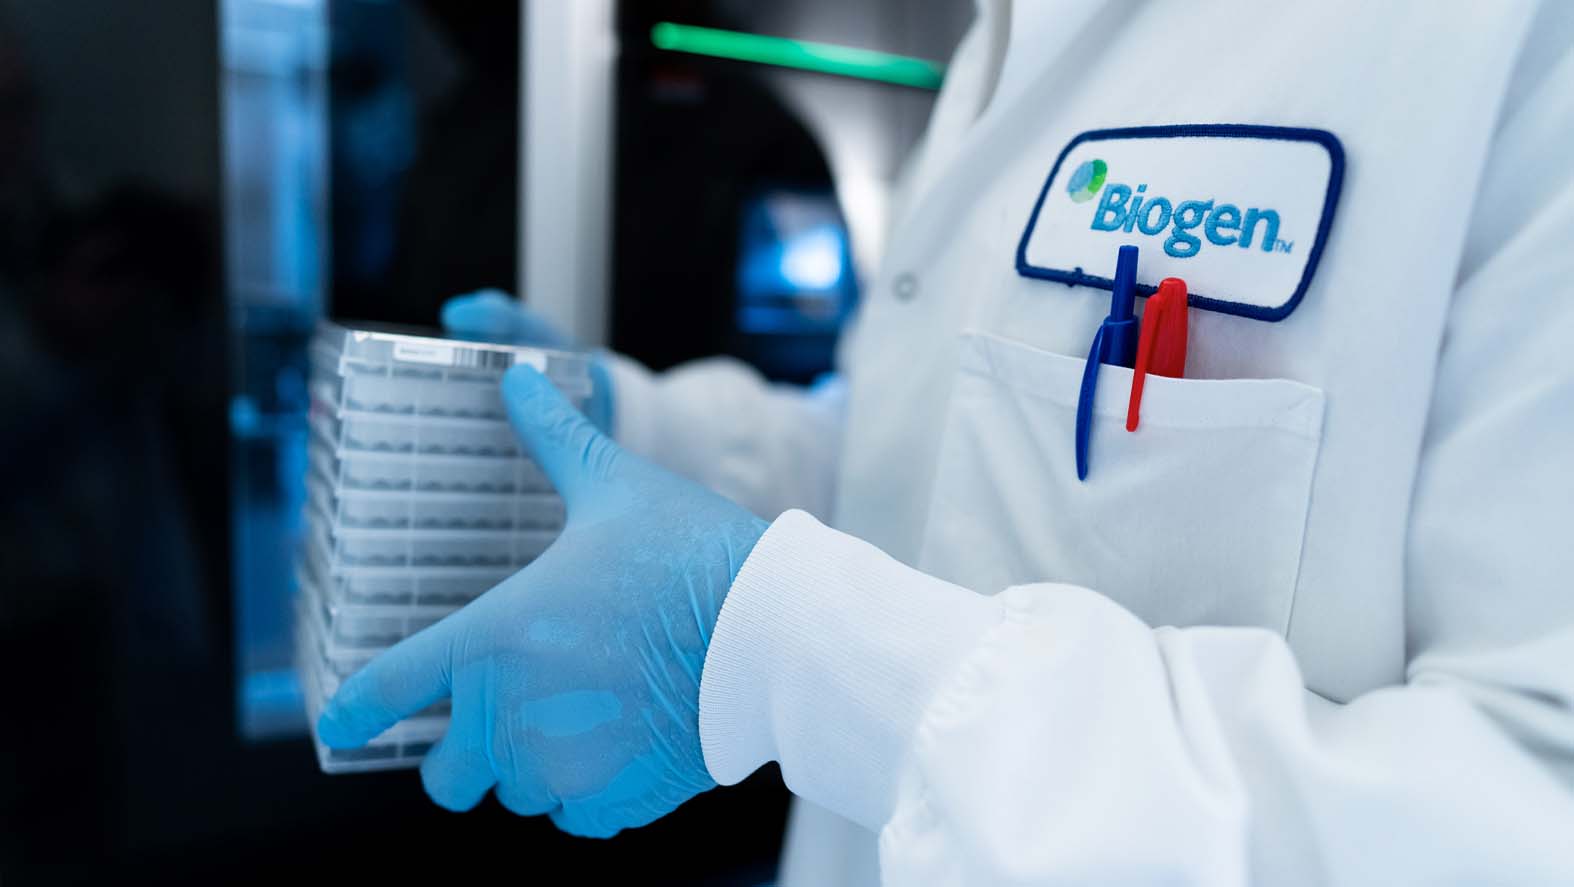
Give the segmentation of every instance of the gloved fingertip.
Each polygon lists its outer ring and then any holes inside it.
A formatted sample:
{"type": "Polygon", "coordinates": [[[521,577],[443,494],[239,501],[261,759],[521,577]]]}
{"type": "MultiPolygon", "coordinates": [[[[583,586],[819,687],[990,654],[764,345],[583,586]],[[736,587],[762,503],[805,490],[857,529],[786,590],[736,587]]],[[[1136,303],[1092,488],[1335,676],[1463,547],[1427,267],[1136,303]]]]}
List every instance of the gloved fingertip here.
{"type": "Polygon", "coordinates": [[[623,830],[622,826],[603,821],[603,817],[589,815],[588,808],[582,805],[567,805],[553,810],[548,814],[549,818],[559,830],[571,835],[584,838],[607,839],[615,836],[623,830]]]}
{"type": "Polygon", "coordinates": [[[519,343],[532,345],[540,347],[572,350],[575,345],[553,323],[536,313],[522,308],[515,308],[512,312],[516,338],[519,343]]]}
{"type": "Polygon", "coordinates": [[[441,311],[441,322],[445,330],[452,334],[467,338],[491,341],[507,341],[511,336],[511,319],[505,316],[499,316],[499,308],[465,297],[461,297],[444,305],[441,311]]]}
{"type": "Polygon", "coordinates": [[[444,329],[453,330],[461,326],[469,310],[469,305],[472,295],[468,294],[450,298],[441,306],[439,314],[440,322],[444,329]]]}
{"type": "Polygon", "coordinates": [[[457,305],[510,308],[514,305],[513,299],[506,293],[496,288],[482,288],[453,296],[448,299],[445,305],[457,305]]]}
{"type": "Polygon", "coordinates": [[[366,684],[363,676],[358,674],[348,679],[324,705],[316,726],[318,738],[332,749],[353,749],[363,746],[381,733],[391,721],[386,724],[378,724],[379,711],[363,691],[366,684]]]}
{"type": "Polygon", "coordinates": [[[569,455],[561,451],[564,446],[573,447],[576,453],[584,432],[599,433],[548,378],[533,366],[518,364],[505,371],[501,384],[505,408],[516,431],[531,445],[532,453],[548,472],[552,474],[556,457],[569,455]]]}
{"type": "Polygon", "coordinates": [[[434,775],[430,769],[424,766],[420,770],[423,789],[427,796],[436,806],[453,813],[463,813],[474,809],[486,795],[489,786],[469,787],[458,786],[444,777],[434,775]]]}
{"type": "Polygon", "coordinates": [[[559,804],[545,789],[527,787],[516,781],[504,781],[498,783],[492,791],[501,805],[515,815],[524,816],[536,816],[551,813],[559,808],[559,804]]]}
{"type": "Polygon", "coordinates": [[[371,737],[364,736],[364,730],[356,729],[347,723],[342,708],[330,703],[318,718],[316,728],[318,739],[330,748],[337,749],[353,749],[364,745],[371,737]]]}
{"type": "Polygon", "coordinates": [[[516,364],[505,371],[501,382],[504,395],[510,398],[526,398],[539,397],[544,393],[543,386],[549,390],[552,386],[547,377],[534,367],[527,364],[516,364]]]}
{"type": "Polygon", "coordinates": [[[505,373],[502,382],[504,407],[514,431],[572,513],[577,499],[592,481],[604,480],[616,461],[616,448],[544,375],[532,368],[516,365],[505,373]]]}

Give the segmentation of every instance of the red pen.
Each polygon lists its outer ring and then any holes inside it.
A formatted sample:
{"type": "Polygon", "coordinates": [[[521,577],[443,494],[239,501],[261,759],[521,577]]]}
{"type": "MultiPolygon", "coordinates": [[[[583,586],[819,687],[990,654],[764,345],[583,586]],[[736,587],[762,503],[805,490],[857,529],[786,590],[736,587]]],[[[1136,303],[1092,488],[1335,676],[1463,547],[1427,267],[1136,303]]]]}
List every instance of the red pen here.
{"type": "Polygon", "coordinates": [[[1128,431],[1136,431],[1139,421],[1139,409],[1147,373],[1178,378],[1183,376],[1187,349],[1188,304],[1186,283],[1178,278],[1166,278],[1160,282],[1156,292],[1147,301],[1142,320],[1131,388],[1126,427],[1128,431]]]}

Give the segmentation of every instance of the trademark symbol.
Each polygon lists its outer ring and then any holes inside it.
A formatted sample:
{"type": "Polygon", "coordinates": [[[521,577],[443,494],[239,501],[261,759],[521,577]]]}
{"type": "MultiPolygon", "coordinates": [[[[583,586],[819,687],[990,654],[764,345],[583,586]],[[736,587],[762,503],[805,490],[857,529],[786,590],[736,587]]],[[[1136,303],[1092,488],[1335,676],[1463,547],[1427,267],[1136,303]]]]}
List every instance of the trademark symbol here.
{"type": "Polygon", "coordinates": [[[1294,242],[1281,239],[1275,239],[1272,245],[1273,251],[1287,254],[1293,251],[1294,242]]]}

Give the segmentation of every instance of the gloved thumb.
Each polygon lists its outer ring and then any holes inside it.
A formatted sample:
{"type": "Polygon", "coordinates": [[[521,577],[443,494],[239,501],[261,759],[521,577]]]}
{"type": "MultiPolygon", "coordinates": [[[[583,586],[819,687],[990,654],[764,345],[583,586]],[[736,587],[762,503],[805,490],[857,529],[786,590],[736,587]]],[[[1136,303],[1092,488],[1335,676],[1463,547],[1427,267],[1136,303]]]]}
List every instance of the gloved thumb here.
{"type": "Polygon", "coordinates": [[[563,349],[574,348],[573,342],[547,319],[519,301],[496,289],[486,289],[450,298],[441,308],[441,323],[450,334],[475,340],[563,349]]]}
{"type": "Polygon", "coordinates": [[[442,327],[450,334],[475,340],[502,343],[514,343],[517,311],[513,300],[498,290],[482,290],[456,296],[446,301],[440,311],[442,327]]]}
{"type": "Polygon", "coordinates": [[[622,450],[580,413],[546,377],[532,367],[519,365],[508,370],[502,378],[502,393],[507,414],[516,433],[562,497],[571,515],[576,503],[592,485],[609,478],[622,456],[622,450]]]}

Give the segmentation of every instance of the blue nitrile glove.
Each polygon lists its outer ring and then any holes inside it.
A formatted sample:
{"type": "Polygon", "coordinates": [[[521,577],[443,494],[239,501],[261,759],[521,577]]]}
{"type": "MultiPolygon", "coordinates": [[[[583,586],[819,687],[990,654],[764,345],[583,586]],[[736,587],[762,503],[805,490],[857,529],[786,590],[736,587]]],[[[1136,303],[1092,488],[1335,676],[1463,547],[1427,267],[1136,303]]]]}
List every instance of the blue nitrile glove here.
{"type": "Polygon", "coordinates": [[[543,347],[565,349],[576,348],[575,342],[553,323],[520,301],[497,289],[484,289],[451,297],[441,307],[441,323],[449,333],[469,339],[504,344],[534,345],[543,347]]]}
{"type": "Polygon", "coordinates": [[[358,747],[395,723],[445,697],[452,697],[451,727],[421,764],[423,783],[433,800],[452,811],[472,808],[493,787],[501,803],[520,815],[549,813],[560,829],[583,836],[609,836],[624,828],[649,823],[714,784],[703,760],[698,727],[699,678],[723,597],[767,524],[734,503],[625,451],[587,422],[542,375],[523,365],[507,371],[502,384],[511,423],[566,500],[567,524],[560,538],[536,561],[456,613],[391,648],[346,681],[318,720],[319,737],[334,749],[358,747]]]}
{"type": "MultiPolygon", "coordinates": [[[[441,324],[449,334],[466,339],[504,344],[525,345],[575,351],[582,347],[550,321],[518,300],[497,289],[484,289],[450,298],[441,308],[441,324]]],[[[592,392],[585,405],[585,413],[600,430],[612,435],[613,399],[611,377],[601,357],[597,355],[592,358],[590,369],[592,392]]]]}

